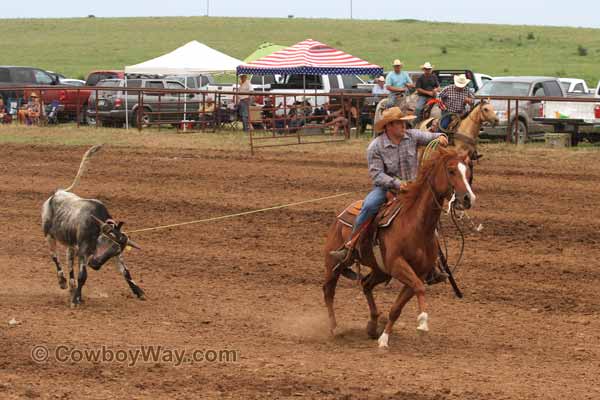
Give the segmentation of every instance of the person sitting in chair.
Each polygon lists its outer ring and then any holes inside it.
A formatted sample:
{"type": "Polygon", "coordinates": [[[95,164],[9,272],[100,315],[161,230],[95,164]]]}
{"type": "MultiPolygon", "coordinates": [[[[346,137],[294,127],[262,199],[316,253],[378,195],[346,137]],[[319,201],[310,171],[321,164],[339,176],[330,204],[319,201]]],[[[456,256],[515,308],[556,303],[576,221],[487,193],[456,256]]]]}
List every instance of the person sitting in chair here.
{"type": "Polygon", "coordinates": [[[4,99],[0,96],[0,124],[8,124],[12,122],[12,117],[8,111],[7,107],[4,103],[4,99]]]}
{"type": "Polygon", "coordinates": [[[18,112],[18,121],[23,124],[30,125],[38,122],[41,114],[41,104],[38,96],[36,92],[32,92],[30,96],[29,102],[22,108],[18,112]]]}
{"type": "Polygon", "coordinates": [[[406,115],[397,107],[393,107],[384,111],[381,119],[376,123],[375,132],[382,132],[369,145],[367,151],[369,174],[373,182],[373,188],[364,201],[360,212],[356,219],[350,238],[342,249],[330,252],[333,257],[349,266],[354,257],[354,250],[361,235],[365,231],[380,208],[385,203],[388,191],[399,191],[416,178],[418,167],[418,154],[417,147],[426,145],[431,141],[439,138],[440,145],[448,146],[448,139],[445,134],[428,132],[415,129],[407,129],[407,123],[416,117],[412,115],[406,115]]]}

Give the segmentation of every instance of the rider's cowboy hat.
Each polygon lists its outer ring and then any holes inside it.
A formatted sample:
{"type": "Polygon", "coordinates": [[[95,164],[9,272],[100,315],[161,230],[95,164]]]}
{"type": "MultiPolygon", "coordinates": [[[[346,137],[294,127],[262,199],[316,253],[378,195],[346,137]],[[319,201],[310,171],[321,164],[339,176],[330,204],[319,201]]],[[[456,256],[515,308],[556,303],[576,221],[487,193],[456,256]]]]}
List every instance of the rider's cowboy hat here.
{"type": "Polygon", "coordinates": [[[403,63],[398,59],[396,59],[394,60],[392,65],[395,66],[403,66],[403,63]]]}
{"type": "Polygon", "coordinates": [[[30,97],[38,98],[39,97],[37,93],[36,92],[32,92],[30,95],[30,97]]]}
{"type": "Polygon", "coordinates": [[[381,119],[375,124],[375,132],[379,132],[383,131],[386,125],[391,122],[396,121],[409,121],[414,120],[417,116],[405,114],[401,111],[399,107],[393,107],[383,111],[381,119]]]}
{"type": "Polygon", "coordinates": [[[425,62],[422,66],[421,64],[421,69],[433,69],[433,65],[429,62],[425,62]]]}
{"type": "Polygon", "coordinates": [[[455,75],[454,78],[454,83],[457,87],[462,88],[466,87],[469,83],[470,81],[471,80],[466,78],[465,74],[461,74],[459,75],[455,75]]]}

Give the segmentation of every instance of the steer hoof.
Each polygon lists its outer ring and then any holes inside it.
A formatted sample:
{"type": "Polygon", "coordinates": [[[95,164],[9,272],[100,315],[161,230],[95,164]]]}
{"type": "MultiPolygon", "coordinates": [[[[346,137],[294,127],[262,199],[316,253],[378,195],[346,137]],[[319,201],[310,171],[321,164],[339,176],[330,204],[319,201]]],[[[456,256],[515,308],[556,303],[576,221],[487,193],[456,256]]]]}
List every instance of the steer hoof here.
{"type": "Polygon", "coordinates": [[[67,282],[65,278],[64,277],[60,277],[58,280],[59,287],[62,289],[66,289],[67,287],[67,282]]]}

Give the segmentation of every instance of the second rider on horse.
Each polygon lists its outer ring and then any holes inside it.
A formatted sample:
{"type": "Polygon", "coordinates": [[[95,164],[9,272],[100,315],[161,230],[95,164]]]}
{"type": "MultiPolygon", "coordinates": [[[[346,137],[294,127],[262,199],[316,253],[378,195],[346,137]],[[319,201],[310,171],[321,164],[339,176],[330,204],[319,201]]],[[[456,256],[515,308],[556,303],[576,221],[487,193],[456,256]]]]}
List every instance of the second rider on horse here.
{"type": "Polygon", "coordinates": [[[379,209],[386,201],[388,191],[398,192],[416,178],[418,170],[418,145],[424,146],[433,140],[438,139],[441,146],[448,146],[448,138],[444,133],[423,131],[415,129],[407,129],[407,122],[416,118],[412,115],[405,115],[397,106],[384,111],[374,128],[375,132],[381,132],[368,146],[367,153],[369,173],[374,186],[370,193],[366,196],[359,214],[354,224],[351,236],[343,248],[329,253],[334,257],[345,264],[350,265],[354,257],[354,249],[361,235],[366,229],[377,213],[379,209]]]}

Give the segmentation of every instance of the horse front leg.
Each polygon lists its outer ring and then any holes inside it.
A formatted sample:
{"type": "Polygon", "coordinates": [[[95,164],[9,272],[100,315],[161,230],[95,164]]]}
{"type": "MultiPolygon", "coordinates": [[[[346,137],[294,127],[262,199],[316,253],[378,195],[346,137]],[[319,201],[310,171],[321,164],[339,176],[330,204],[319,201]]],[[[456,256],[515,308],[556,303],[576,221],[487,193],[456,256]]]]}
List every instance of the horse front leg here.
{"type": "Polygon", "coordinates": [[[367,334],[372,339],[377,339],[378,335],[377,329],[378,327],[378,321],[380,314],[378,311],[373,294],[373,289],[379,284],[385,282],[389,277],[378,270],[374,270],[363,278],[361,282],[363,288],[363,292],[367,300],[368,306],[369,306],[370,316],[367,326],[367,334]]]}
{"type": "Polygon", "coordinates": [[[336,264],[331,256],[327,256],[326,261],[326,266],[325,281],[323,285],[324,300],[327,308],[329,321],[329,327],[331,335],[335,335],[335,330],[337,325],[334,308],[334,300],[337,283],[340,276],[340,268],[334,269],[336,264]]]}
{"type": "Polygon", "coordinates": [[[411,299],[413,295],[417,296],[419,314],[417,318],[418,325],[417,330],[424,333],[428,331],[428,315],[426,311],[425,294],[425,286],[422,280],[415,273],[408,263],[403,258],[399,258],[391,263],[390,274],[405,285],[390,311],[389,318],[383,333],[379,340],[379,347],[388,347],[388,340],[395,322],[400,315],[403,308],[407,302],[411,299]]]}

